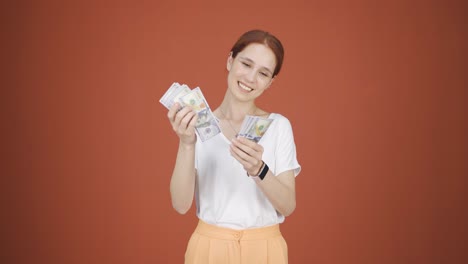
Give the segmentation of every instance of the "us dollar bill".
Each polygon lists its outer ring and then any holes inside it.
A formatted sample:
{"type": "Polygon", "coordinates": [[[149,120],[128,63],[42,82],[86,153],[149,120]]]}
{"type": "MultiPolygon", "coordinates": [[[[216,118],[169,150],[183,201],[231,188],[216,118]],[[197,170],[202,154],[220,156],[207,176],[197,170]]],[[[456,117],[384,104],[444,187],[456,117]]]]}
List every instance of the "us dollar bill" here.
{"type": "Polygon", "coordinates": [[[201,141],[203,142],[221,133],[221,130],[218,121],[212,112],[200,88],[198,87],[191,89],[187,84],[179,84],[178,82],[174,82],[160,99],[159,102],[168,109],[172,107],[174,103],[178,102],[180,105],[179,111],[183,107],[190,107],[196,112],[198,117],[195,129],[201,141]]]}
{"type": "Polygon", "coordinates": [[[197,122],[195,126],[196,131],[203,142],[215,136],[221,132],[218,122],[211,110],[200,88],[196,87],[191,91],[183,96],[179,98],[180,101],[183,106],[190,107],[196,112],[198,117],[197,122]]]}
{"type": "Polygon", "coordinates": [[[248,115],[244,118],[243,124],[241,125],[241,129],[239,133],[239,136],[241,136],[251,140],[257,143],[260,141],[263,136],[267,131],[273,121],[273,119],[269,118],[264,118],[256,116],[252,116],[248,115]]]}
{"type": "Polygon", "coordinates": [[[168,109],[170,109],[175,102],[179,102],[179,99],[183,96],[189,93],[190,93],[191,89],[186,85],[184,84],[180,85],[179,83],[175,82],[169,87],[169,88],[159,101],[162,104],[168,109]]]}

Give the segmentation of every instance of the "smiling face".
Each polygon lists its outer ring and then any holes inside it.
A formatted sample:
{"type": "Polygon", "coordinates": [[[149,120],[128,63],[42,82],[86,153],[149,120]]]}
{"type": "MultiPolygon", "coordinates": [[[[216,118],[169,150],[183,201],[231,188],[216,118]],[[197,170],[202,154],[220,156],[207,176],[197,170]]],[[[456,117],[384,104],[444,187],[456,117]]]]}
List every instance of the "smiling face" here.
{"type": "Polygon", "coordinates": [[[273,80],[273,75],[276,65],[276,57],[272,50],[264,44],[252,43],[245,47],[242,51],[238,53],[236,57],[229,56],[227,63],[227,68],[229,72],[228,77],[228,90],[237,98],[242,101],[249,101],[258,97],[269,87],[273,80]]]}

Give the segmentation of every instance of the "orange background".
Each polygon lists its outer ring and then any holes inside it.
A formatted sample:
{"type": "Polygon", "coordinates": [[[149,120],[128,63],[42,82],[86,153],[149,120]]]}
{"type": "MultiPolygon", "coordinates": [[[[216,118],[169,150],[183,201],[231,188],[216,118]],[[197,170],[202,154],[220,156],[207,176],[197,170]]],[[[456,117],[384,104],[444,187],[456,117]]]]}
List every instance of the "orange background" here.
{"type": "Polygon", "coordinates": [[[468,236],[466,200],[468,167],[467,120],[467,10],[463,1],[257,1],[213,2],[135,1],[126,2],[81,1],[18,1],[2,10],[7,37],[2,55],[9,64],[4,72],[6,84],[2,89],[4,124],[2,199],[5,205],[2,229],[4,263],[181,263],[188,239],[196,224],[194,206],[184,217],[172,210],[169,193],[169,182],[177,148],[177,140],[166,119],[166,109],[157,102],[173,81],[201,87],[213,109],[220,104],[226,88],[226,60],[231,46],[243,32],[255,28],[267,29],[281,39],[286,49],[284,68],[272,86],[258,101],[265,109],[286,115],[293,124],[299,160],[304,169],[297,179],[297,209],[281,227],[289,245],[290,263],[464,263],[467,259],[466,240],[468,236]]]}

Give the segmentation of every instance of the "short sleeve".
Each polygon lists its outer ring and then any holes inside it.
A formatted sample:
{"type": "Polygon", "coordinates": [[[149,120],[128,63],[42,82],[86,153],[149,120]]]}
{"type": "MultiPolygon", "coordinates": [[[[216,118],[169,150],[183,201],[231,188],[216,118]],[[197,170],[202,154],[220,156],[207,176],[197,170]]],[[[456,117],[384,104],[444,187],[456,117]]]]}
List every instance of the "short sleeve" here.
{"type": "Polygon", "coordinates": [[[276,143],[276,154],[275,152],[276,160],[276,176],[283,172],[290,170],[294,170],[294,176],[297,176],[301,172],[301,167],[297,160],[296,146],[295,143],[291,124],[287,118],[281,116],[281,118],[277,119],[278,123],[278,137],[276,143]]]}

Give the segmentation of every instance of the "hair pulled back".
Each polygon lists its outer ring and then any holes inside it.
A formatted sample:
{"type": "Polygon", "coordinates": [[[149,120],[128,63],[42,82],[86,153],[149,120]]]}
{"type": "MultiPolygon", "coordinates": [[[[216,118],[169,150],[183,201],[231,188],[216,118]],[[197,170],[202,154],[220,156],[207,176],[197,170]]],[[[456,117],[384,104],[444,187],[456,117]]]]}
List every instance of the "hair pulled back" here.
{"type": "Polygon", "coordinates": [[[261,30],[257,30],[252,30],[245,33],[240,37],[234,45],[231,50],[233,58],[246,47],[250,44],[254,43],[263,44],[269,47],[273,52],[275,56],[276,60],[276,66],[273,73],[274,78],[280,71],[283,62],[284,54],[284,49],[280,41],[273,35],[268,32],[261,30]]]}

